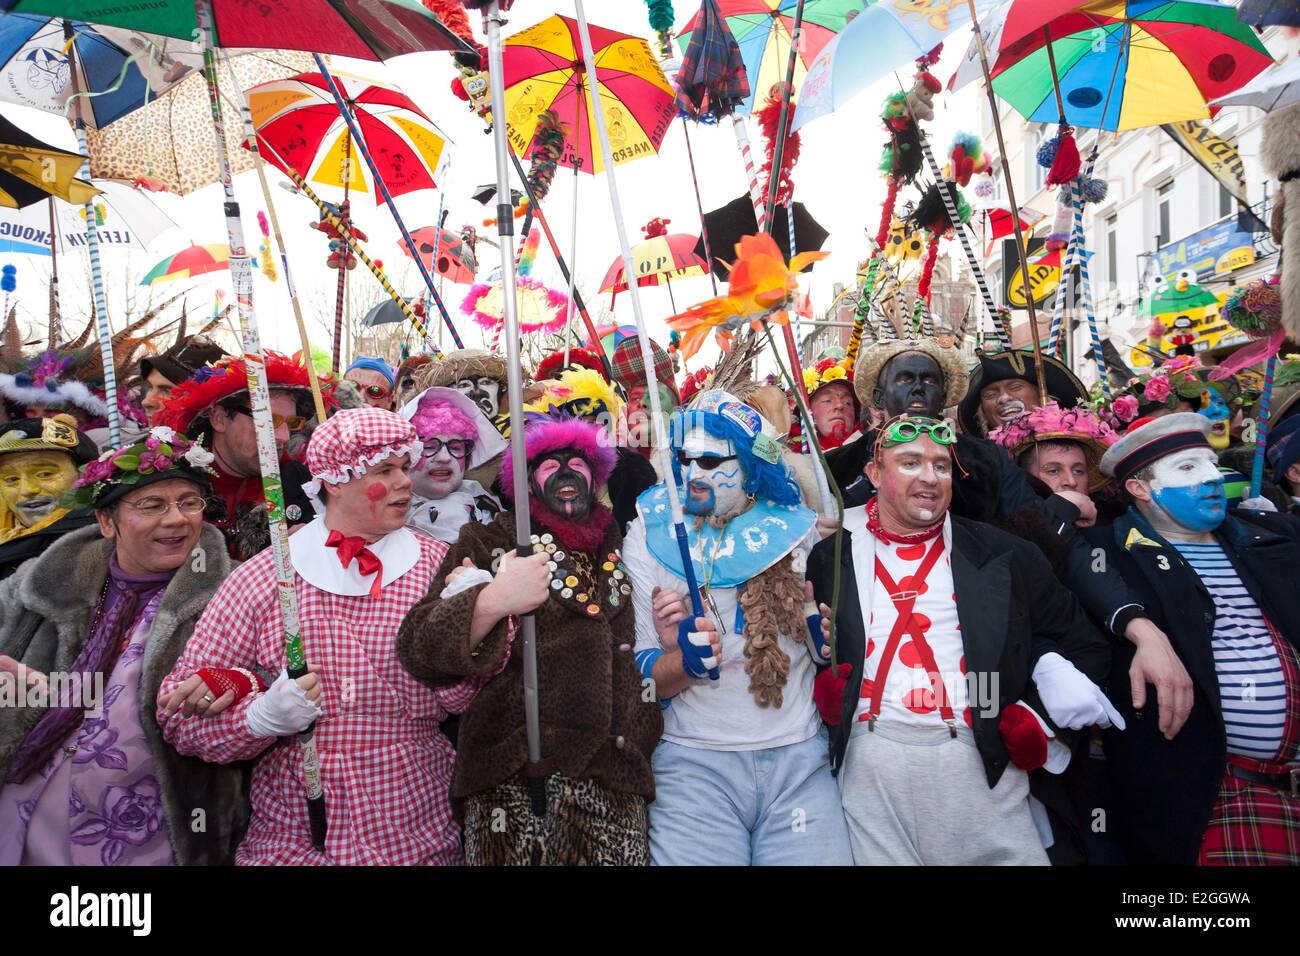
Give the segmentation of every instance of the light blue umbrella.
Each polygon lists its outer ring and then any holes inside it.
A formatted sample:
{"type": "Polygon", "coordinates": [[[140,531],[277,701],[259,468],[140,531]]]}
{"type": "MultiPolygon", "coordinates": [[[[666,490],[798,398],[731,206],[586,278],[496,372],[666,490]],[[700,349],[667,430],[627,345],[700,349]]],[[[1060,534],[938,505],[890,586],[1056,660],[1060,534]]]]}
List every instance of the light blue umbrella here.
{"type": "MultiPolygon", "coordinates": [[[[899,9],[908,5],[882,2],[873,5],[857,16],[819,52],[810,65],[800,91],[792,129],[796,130],[812,120],[835,111],[868,87],[938,46],[949,34],[970,25],[970,13],[966,4],[941,12],[926,8],[899,9]]],[[[993,8],[998,0],[975,0],[976,12],[981,15],[993,8]]]]}

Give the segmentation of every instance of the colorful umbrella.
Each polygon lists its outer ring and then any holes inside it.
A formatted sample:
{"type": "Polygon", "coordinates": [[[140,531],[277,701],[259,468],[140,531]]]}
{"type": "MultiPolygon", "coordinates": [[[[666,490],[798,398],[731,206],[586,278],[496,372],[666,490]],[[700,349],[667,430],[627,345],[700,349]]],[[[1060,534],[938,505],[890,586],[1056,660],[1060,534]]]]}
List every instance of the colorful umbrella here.
{"type": "Polygon", "coordinates": [[[698,120],[708,116],[716,120],[732,114],[750,100],[752,92],[739,47],[718,7],[717,0],[703,0],[693,21],[694,27],[685,46],[675,81],[678,92],[678,105],[686,116],[698,120]]]}
{"type": "Polygon", "coordinates": [[[152,285],[177,279],[190,278],[200,275],[229,269],[229,246],[225,244],[190,245],[191,246],[158,262],[141,281],[139,285],[152,285]]]}
{"type": "MultiPolygon", "coordinates": [[[[976,211],[976,215],[982,226],[981,232],[986,242],[986,258],[994,241],[1012,235],[1015,228],[1015,220],[1012,215],[1010,207],[1003,205],[984,208],[976,211]]],[[[1030,207],[1022,206],[1019,211],[1020,228],[1027,234],[1033,230],[1036,225],[1046,218],[1046,214],[1030,207]]]]}
{"type": "MultiPolygon", "coordinates": [[[[91,184],[102,192],[94,201],[100,247],[122,249],[145,249],[162,233],[178,226],[147,194],[126,183],[109,180],[93,180],[91,184]]],[[[34,242],[44,246],[39,254],[50,255],[50,218],[47,204],[39,203],[20,210],[0,210],[0,236],[34,242]]],[[[55,211],[59,253],[87,246],[85,207],[61,202],[55,203],[55,211]]]]}
{"type": "MultiPolygon", "coordinates": [[[[752,112],[756,99],[766,97],[774,85],[785,80],[792,41],[793,23],[800,0],[719,0],[717,5],[727,26],[738,44],[748,79],[749,93],[738,113],[752,112]]],[[[804,8],[794,81],[796,95],[803,84],[811,62],[846,25],[851,13],[862,11],[862,0],[803,0],[804,8]]],[[[704,24],[701,10],[687,24],[679,36],[679,45],[685,52],[693,32],[704,24]]]]}
{"type": "Polygon", "coordinates": [[[74,89],[96,91],[96,95],[82,99],[87,126],[102,127],[143,106],[202,65],[202,58],[190,41],[75,22],[71,23],[75,45],[75,58],[69,55],[63,20],[32,14],[12,13],[0,18],[0,99],[63,116],[74,89]],[[74,79],[71,72],[74,58],[78,76],[74,79]]]}
{"type": "MultiPolygon", "coordinates": [[[[794,131],[814,119],[834,111],[876,81],[909,64],[941,43],[952,32],[970,25],[970,12],[965,2],[940,2],[926,3],[899,1],[868,6],[808,63],[807,74],[792,124],[794,131]]],[[[993,8],[996,0],[975,0],[976,11],[981,14],[993,8]]]]}
{"type": "MultiPolygon", "coordinates": [[[[465,45],[431,12],[415,0],[276,0],[272,3],[252,5],[246,0],[209,0],[215,23],[216,45],[228,49],[247,47],[320,52],[369,60],[387,59],[404,54],[434,50],[466,50],[465,45]]],[[[193,0],[152,0],[106,4],[101,0],[0,0],[0,10],[41,14],[178,38],[192,43],[207,32],[200,29],[193,0]]]]}
{"type": "MultiPolygon", "coordinates": [[[[662,280],[670,284],[672,280],[706,274],[707,262],[694,250],[700,237],[683,233],[657,235],[633,246],[632,253],[639,287],[659,285],[662,280]]],[[[614,260],[604,276],[600,291],[612,293],[611,306],[614,294],[628,289],[621,255],[614,260]]]]}
{"type": "Polygon", "coordinates": [[[1231,93],[1213,100],[1211,106],[1249,105],[1267,111],[1288,107],[1300,101],[1300,58],[1294,58],[1278,64],[1261,73],[1248,83],[1231,93]]]}
{"type": "MultiPolygon", "coordinates": [[[[995,39],[996,58],[991,64],[994,91],[1030,121],[1054,123],[1059,117],[1047,40],[1048,34],[1067,122],[1073,126],[1118,131],[1210,116],[1207,101],[1237,89],[1272,63],[1271,56],[1250,27],[1238,20],[1234,9],[1215,0],[1139,0],[1068,3],[1057,0],[1015,0],[1001,7],[986,29],[995,39]]],[[[980,73],[963,67],[954,80],[954,89],[980,73]]]]}
{"type": "MultiPolygon", "coordinates": [[[[445,229],[430,226],[412,231],[412,235],[427,269],[454,283],[470,284],[475,281],[477,262],[475,253],[465,241],[461,234],[445,229]],[[432,260],[437,236],[437,262],[432,260]]],[[[404,242],[399,241],[398,245],[409,258],[410,251],[404,242]]]]}
{"type": "MultiPolygon", "coordinates": [[[[538,114],[552,110],[569,127],[559,165],[594,174],[603,171],[603,159],[593,145],[593,115],[586,92],[587,76],[580,52],[575,20],[556,15],[505,40],[503,76],[506,87],[505,123],[510,146],[518,156],[531,155],[538,114]]],[[[674,91],[644,39],[592,26],[598,91],[615,165],[656,153],[677,111],[674,91]]]]}
{"type": "MultiPolygon", "coordinates": [[[[189,75],[157,100],[104,128],[86,130],[93,177],[143,183],[148,188],[184,195],[219,180],[218,164],[211,145],[211,106],[202,73],[189,75]]],[[[245,140],[242,122],[238,121],[241,106],[234,91],[286,77],[311,69],[312,57],[303,53],[267,50],[219,60],[217,69],[227,116],[224,133],[233,173],[254,169],[256,157],[240,147],[245,140]]]]}
{"type": "Polygon", "coordinates": [[[52,195],[70,202],[84,203],[100,192],[93,185],[76,177],[85,160],[81,155],[55,148],[27,134],[0,115],[0,207],[22,208],[44,200],[52,195]]]}
{"type": "Polygon", "coordinates": [[[594,348],[598,346],[603,349],[606,355],[612,358],[614,349],[625,339],[634,337],[638,334],[636,325],[618,325],[613,323],[597,326],[596,331],[599,337],[596,341],[590,339],[585,343],[587,347],[594,348]]]}
{"type": "MultiPolygon", "coordinates": [[[[373,193],[367,165],[357,160],[355,144],[326,81],[320,73],[305,73],[282,80],[258,85],[246,92],[259,142],[270,146],[263,155],[282,171],[289,165],[310,182],[373,193]]],[[[357,77],[331,71],[342,95],[354,115],[381,176],[393,196],[436,187],[434,172],[451,141],[402,91],[357,77]]]]}

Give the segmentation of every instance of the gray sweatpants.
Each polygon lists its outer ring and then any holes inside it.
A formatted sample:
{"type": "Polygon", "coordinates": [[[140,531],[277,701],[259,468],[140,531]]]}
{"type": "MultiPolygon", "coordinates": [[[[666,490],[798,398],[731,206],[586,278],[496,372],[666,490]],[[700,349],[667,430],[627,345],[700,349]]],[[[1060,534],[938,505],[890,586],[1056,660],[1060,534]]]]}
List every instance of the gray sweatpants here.
{"type": "Polygon", "coordinates": [[[934,728],[892,724],[882,720],[871,733],[866,722],[855,722],[838,780],[855,865],[1045,865],[1049,862],[1032,819],[1028,801],[1028,774],[1009,765],[995,787],[990,790],[972,732],[962,724],[955,740],[945,725],[936,720],[934,728]]]}

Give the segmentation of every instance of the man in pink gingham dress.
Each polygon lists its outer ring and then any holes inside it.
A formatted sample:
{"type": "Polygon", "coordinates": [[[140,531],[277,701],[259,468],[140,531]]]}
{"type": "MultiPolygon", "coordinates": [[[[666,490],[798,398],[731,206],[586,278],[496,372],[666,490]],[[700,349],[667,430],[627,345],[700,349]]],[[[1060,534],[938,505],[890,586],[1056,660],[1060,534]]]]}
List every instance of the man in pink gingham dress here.
{"type": "Polygon", "coordinates": [[[422,449],[412,426],[391,412],[367,408],[340,412],[317,429],[308,448],[309,495],[323,503],[324,513],[291,537],[290,548],[304,650],[314,672],[295,681],[288,678],[272,551],[267,549],[236,570],[216,595],[161,690],[160,702],[200,670],[241,668],[280,676],[265,693],[252,692],[214,715],[229,695],[209,701],[195,695],[193,713],[160,705],[158,718],[166,739],[181,752],[220,764],[255,759],[251,789],[252,820],[235,857],[239,865],[312,864],[376,865],[455,864],[461,862],[460,836],[448,799],[455,752],[438,727],[448,714],[465,712],[481,685],[480,679],[431,690],[404,671],[395,654],[395,636],[407,611],[430,591],[447,545],[403,527],[410,500],[410,469],[422,449]],[[302,752],[294,736],[314,719],[329,829],[324,854],[312,848],[302,770],[302,752]]]}

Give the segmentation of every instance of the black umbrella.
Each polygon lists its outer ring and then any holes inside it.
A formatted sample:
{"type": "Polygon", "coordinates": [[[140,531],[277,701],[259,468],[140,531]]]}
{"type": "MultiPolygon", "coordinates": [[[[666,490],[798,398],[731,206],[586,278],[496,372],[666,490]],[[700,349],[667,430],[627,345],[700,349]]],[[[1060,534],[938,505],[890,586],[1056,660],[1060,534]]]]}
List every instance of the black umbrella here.
{"type": "MultiPolygon", "coordinates": [[[[407,317],[391,297],[386,299],[368,311],[361,323],[363,327],[373,327],[384,324],[405,322],[407,317]]],[[[417,301],[412,298],[407,298],[408,304],[413,305],[417,301]]]]}
{"type": "Polygon", "coordinates": [[[1242,0],[1238,9],[1238,19],[1255,27],[1276,26],[1300,26],[1300,3],[1295,0],[1242,0]]]}
{"type": "MultiPolygon", "coordinates": [[[[735,246],[743,236],[758,234],[757,220],[751,198],[747,193],[722,207],[705,214],[704,221],[714,258],[711,266],[715,275],[725,280],[729,274],[723,262],[730,263],[735,261],[735,246]]],[[[797,252],[815,251],[821,248],[829,234],[807,211],[803,203],[795,202],[793,208],[797,252]]],[[[785,208],[778,205],[773,222],[772,236],[788,264],[790,257],[788,219],[785,208]]],[[[703,259],[706,254],[702,237],[695,246],[694,252],[703,259]]],[[[802,271],[810,271],[811,264],[802,271]]]]}
{"type": "MultiPolygon", "coordinates": [[[[485,205],[492,200],[496,194],[497,188],[494,182],[478,186],[471,194],[471,198],[485,205]]],[[[517,206],[522,199],[524,194],[520,191],[512,188],[510,191],[512,207],[517,206]]]]}

